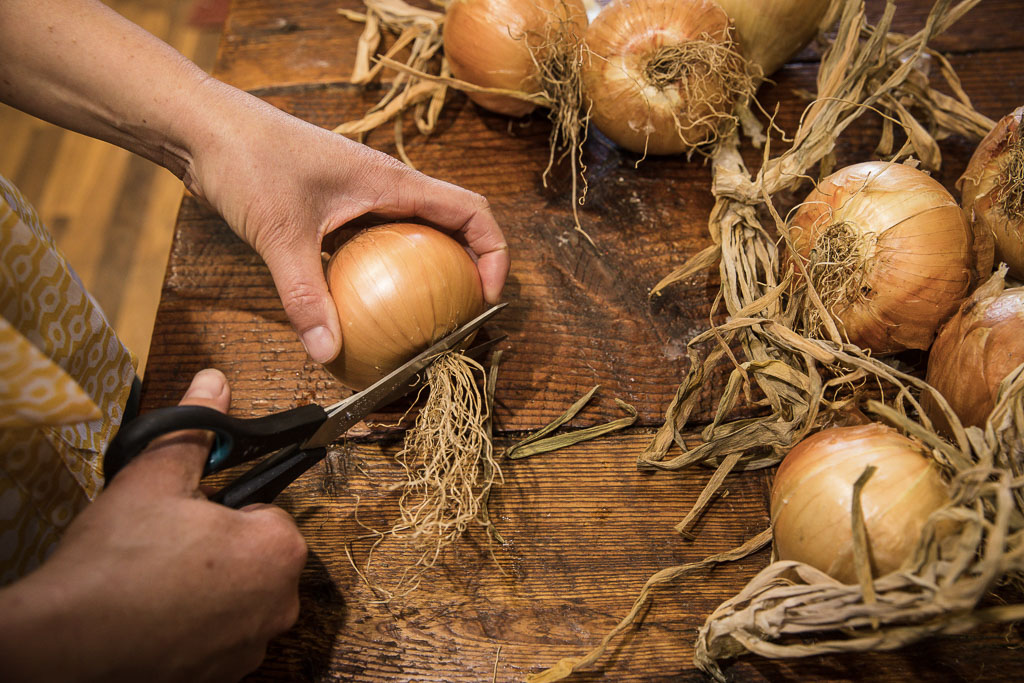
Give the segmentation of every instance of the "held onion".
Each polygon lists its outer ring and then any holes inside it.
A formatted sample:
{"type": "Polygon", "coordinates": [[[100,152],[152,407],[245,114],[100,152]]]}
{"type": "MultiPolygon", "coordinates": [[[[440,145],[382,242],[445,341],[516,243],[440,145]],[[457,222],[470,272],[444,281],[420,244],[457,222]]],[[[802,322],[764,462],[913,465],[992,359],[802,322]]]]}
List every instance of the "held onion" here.
{"type": "MultiPolygon", "coordinates": [[[[825,308],[846,340],[877,353],[929,348],[937,330],[981,278],[992,272],[991,240],[974,232],[963,211],[941,184],[923,172],[904,164],[868,162],[843,168],[822,180],[795,212],[787,228],[794,247],[825,308]]],[[[824,323],[810,306],[805,326],[815,333],[824,323]]]]}
{"type": "Polygon", "coordinates": [[[731,112],[736,101],[753,93],[753,81],[731,37],[729,15],[713,0],[613,0],[597,15],[586,32],[585,41],[589,54],[583,65],[583,86],[593,125],[618,145],[636,153],[669,154],[687,152],[719,138],[728,127],[736,124],[731,112]]]}
{"type": "Polygon", "coordinates": [[[330,259],[325,274],[342,323],[342,348],[338,357],[325,367],[346,385],[357,390],[367,387],[457,327],[478,315],[483,309],[482,289],[477,268],[468,253],[451,237],[431,228],[411,223],[394,223],[364,230],[343,244],[330,259]]]}
{"type": "MultiPolygon", "coordinates": [[[[1024,287],[1004,288],[1004,278],[1001,270],[974,293],[940,331],[929,353],[926,381],[941,393],[964,426],[983,426],[995,405],[1000,384],[1009,373],[1024,362],[1024,287]]],[[[929,391],[923,393],[922,408],[940,431],[950,434],[948,421],[929,391]]]]}
{"type": "MultiPolygon", "coordinates": [[[[351,388],[364,388],[482,311],[484,302],[477,267],[467,252],[452,238],[434,229],[411,223],[397,223],[368,228],[340,246],[327,265],[327,280],[343,325],[342,350],[328,369],[351,388]]],[[[454,351],[437,357],[425,372],[428,389],[413,426],[406,431],[402,449],[395,456],[404,476],[398,503],[400,517],[387,533],[381,532],[377,541],[389,536],[407,541],[419,554],[403,572],[389,571],[389,578],[381,584],[372,579],[369,565],[364,575],[385,596],[408,591],[417,584],[420,575],[434,565],[445,549],[456,542],[471,524],[490,528],[486,507],[489,490],[501,480],[501,470],[493,455],[493,445],[484,424],[489,410],[476,379],[483,374],[482,366],[454,351]]]]}
{"type": "Polygon", "coordinates": [[[961,191],[964,208],[979,230],[990,231],[994,237],[996,258],[1008,264],[1010,274],[1019,279],[1024,279],[1024,139],[1019,128],[1024,115],[1024,107],[1019,107],[1010,114],[1002,118],[979,144],[958,184],[961,191]]]}
{"type": "MultiPolygon", "coordinates": [[[[545,89],[543,81],[544,62],[552,57],[569,42],[581,40],[587,25],[586,11],[581,0],[453,0],[447,7],[443,32],[445,55],[454,77],[474,85],[533,94],[545,89]]],[[[471,92],[466,93],[472,101],[488,110],[510,116],[522,116],[531,112],[536,106],[528,101],[507,95],[471,92]]]]}
{"type": "Polygon", "coordinates": [[[852,526],[853,485],[869,465],[877,469],[861,491],[860,497],[867,534],[872,574],[877,577],[900,568],[913,552],[929,514],[949,502],[947,487],[934,463],[915,442],[889,427],[873,424],[826,429],[804,439],[787,454],[777,470],[771,493],[771,515],[776,550],[779,559],[800,561],[815,567],[844,583],[857,582],[852,526]]]}

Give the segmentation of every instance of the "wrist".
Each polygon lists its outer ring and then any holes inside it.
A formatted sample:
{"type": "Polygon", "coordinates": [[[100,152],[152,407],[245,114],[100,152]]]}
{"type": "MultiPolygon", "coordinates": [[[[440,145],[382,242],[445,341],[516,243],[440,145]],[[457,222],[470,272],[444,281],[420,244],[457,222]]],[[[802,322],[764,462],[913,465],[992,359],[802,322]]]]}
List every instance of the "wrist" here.
{"type": "Polygon", "coordinates": [[[74,628],[69,628],[69,623],[76,618],[78,612],[70,607],[60,583],[53,584],[46,580],[44,568],[17,582],[0,590],[0,659],[3,663],[5,680],[20,681],[67,679],[73,672],[76,677],[83,677],[84,671],[71,669],[82,660],[75,652],[74,628]]]}

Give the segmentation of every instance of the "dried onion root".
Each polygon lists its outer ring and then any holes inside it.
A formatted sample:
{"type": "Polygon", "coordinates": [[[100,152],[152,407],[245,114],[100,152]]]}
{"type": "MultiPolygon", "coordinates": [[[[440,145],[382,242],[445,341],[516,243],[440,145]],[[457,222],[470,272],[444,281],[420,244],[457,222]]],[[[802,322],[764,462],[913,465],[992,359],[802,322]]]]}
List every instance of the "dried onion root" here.
{"type": "Polygon", "coordinates": [[[428,370],[429,394],[405,440],[403,448],[395,457],[404,470],[407,479],[397,487],[401,492],[399,504],[401,517],[390,533],[407,540],[422,552],[415,566],[416,570],[432,568],[446,549],[456,542],[473,522],[488,526],[485,502],[492,487],[503,479],[484,425],[488,417],[474,372],[484,373],[482,366],[467,357],[450,353],[436,360],[428,370]]]}
{"type": "Polygon", "coordinates": [[[412,427],[407,431],[402,449],[394,456],[403,471],[403,480],[391,487],[399,493],[399,519],[385,532],[361,524],[374,538],[363,569],[355,568],[366,584],[386,602],[416,591],[422,578],[467,531],[474,524],[486,528],[489,538],[501,540],[489,518],[487,503],[493,487],[503,482],[502,472],[493,452],[492,438],[489,432],[490,403],[478,385],[476,374],[486,375],[482,366],[474,360],[452,351],[435,360],[427,372],[428,395],[412,427]],[[395,538],[411,547],[416,555],[415,562],[407,563],[397,578],[392,571],[387,581],[379,578],[375,569],[375,553],[387,538],[395,538]]]}

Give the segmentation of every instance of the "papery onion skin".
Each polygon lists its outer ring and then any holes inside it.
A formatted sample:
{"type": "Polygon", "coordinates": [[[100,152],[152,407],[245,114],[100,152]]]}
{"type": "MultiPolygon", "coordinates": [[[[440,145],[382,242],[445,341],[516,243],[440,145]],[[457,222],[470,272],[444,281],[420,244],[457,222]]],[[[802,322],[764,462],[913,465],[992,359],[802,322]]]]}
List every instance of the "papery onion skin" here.
{"type": "MultiPolygon", "coordinates": [[[[454,77],[477,86],[510,90],[533,94],[541,90],[540,76],[534,58],[544,58],[543,37],[548,35],[549,27],[560,26],[570,27],[581,40],[587,25],[586,11],[581,0],[453,0],[446,9],[443,36],[445,54],[454,77]]],[[[533,103],[513,97],[495,94],[467,92],[469,99],[487,110],[513,117],[525,116],[536,108],[533,103]]]]}
{"type": "Polygon", "coordinates": [[[333,254],[326,268],[327,281],[342,324],[342,346],[340,355],[325,367],[347,386],[361,391],[461,325],[477,316],[483,309],[482,287],[475,263],[460,244],[444,233],[418,224],[395,223],[367,228],[347,241],[333,254]]]}
{"type": "MultiPolygon", "coordinates": [[[[963,425],[983,427],[996,402],[1000,383],[1013,370],[1024,362],[1024,287],[1004,288],[1003,274],[999,272],[973,294],[941,329],[929,353],[926,381],[941,393],[963,425]]],[[[937,429],[948,435],[952,432],[947,418],[929,392],[922,392],[922,407],[937,429]]]]}
{"type": "Polygon", "coordinates": [[[855,236],[863,267],[856,270],[852,290],[839,292],[828,307],[842,334],[853,343],[877,353],[929,348],[939,326],[949,318],[974,286],[992,271],[991,239],[974,233],[966,216],[950,193],[938,182],[925,173],[907,165],[882,162],[867,162],[842,168],[819,183],[794,214],[788,228],[794,246],[807,267],[826,250],[821,234],[838,226],[855,236]]]}
{"type": "MultiPolygon", "coordinates": [[[[1018,171],[1024,162],[1020,126],[1024,113],[1024,107],[1019,107],[1010,114],[1002,118],[979,144],[958,184],[961,191],[963,207],[978,229],[990,231],[994,237],[996,260],[1007,263],[1010,274],[1019,279],[1024,279],[1024,215],[1007,214],[1002,205],[1006,188],[1004,170],[1015,152],[1018,171]]],[[[1024,191],[1024,186],[1018,184],[1016,190],[1018,195],[1024,191]]]]}
{"type": "Polygon", "coordinates": [[[870,550],[872,575],[878,577],[898,569],[910,558],[930,514],[949,501],[948,489],[935,463],[916,443],[890,427],[873,423],[865,425],[826,429],[804,439],[789,452],[778,467],[771,492],[771,515],[776,552],[779,559],[800,561],[815,567],[844,583],[857,582],[852,531],[853,485],[869,465],[877,468],[861,491],[861,502],[870,550]]]}
{"type": "Polygon", "coordinates": [[[724,43],[730,39],[730,23],[728,14],[712,0],[613,0],[594,19],[587,31],[585,39],[590,56],[584,60],[583,73],[584,91],[589,102],[591,123],[618,145],[633,152],[666,155],[688,151],[715,138],[720,115],[728,113],[732,102],[728,95],[712,86],[700,92],[699,100],[725,98],[730,100],[716,107],[700,105],[692,118],[683,113],[687,105],[676,85],[662,87],[651,82],[644,74],[652,57],[664,48],[691,43],[705,37],[716,43],[724,43]],[[677,116],[686,130],[681,134],[677,127],[677,116]],[[703,117],[711,117],[708,121],[696,122],[703,117]]]}
{"type": "Polygon", "coordinates": [[[820,23],[829,7],[830,0],[716,0],[735,23],[739,43],[743,46],[744,57],[759,67],[765,76],[771,75],[809,43],[817,34],[820,23]]]}

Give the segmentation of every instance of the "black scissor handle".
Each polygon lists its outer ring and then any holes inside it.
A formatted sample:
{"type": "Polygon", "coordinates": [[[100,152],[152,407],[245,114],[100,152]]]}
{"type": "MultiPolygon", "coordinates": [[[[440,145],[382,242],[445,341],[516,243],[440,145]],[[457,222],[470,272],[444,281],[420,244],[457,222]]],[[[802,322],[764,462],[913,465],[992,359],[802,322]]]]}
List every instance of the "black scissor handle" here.
{"type": "Polygon", "coordinates": [[[242,463],[291,445],[301,443],[311,436],[327,418],[327,413],[318,405],[310,404],[263,417],[251,419],[234,418],[214,409],[203,406],[174,406],[150,411],[123,425],[109,445],[104,457],[105,480],[108,484],[118,472],[159,436],[181,430],[196,429],[216,432],[217,439],[204,471],[204,475],[242,463]]]}
{"type": "Polygon", "coordinates": [[[235,509],[254,503],[270,503],[290,484],[314,465],[323,460],[327,453],[326,448],[300,449],[297,444],[293,444],[270,456],[210,496],[210,500],[235,509]]]}

